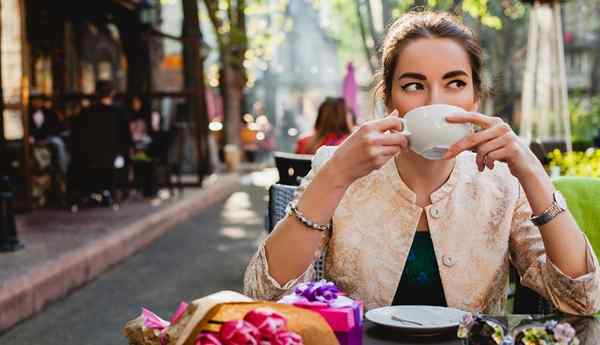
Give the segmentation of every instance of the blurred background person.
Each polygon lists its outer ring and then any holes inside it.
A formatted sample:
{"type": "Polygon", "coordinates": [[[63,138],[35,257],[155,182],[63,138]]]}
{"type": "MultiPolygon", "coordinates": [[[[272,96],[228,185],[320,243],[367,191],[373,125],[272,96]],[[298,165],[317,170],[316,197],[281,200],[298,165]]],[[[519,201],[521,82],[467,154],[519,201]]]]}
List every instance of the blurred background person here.
{"type": "Polygon", "coordinates": [[[327,97],[319,107],[318,112],[313,131],[299,139],[297,143],[295,152],[299,154],[314,154],[318,148],[325,145],[330,146],[338,145],[344,141],[351,132],[354,125],[353,116],[346,106],[343,98],[339,98],[327,97]]]}
{"type": "Polygon", "coordinates": [[[54,154],[56,154],[56,159],[63,174],[67,172],[68,159],[68,155],[65,147],[65,143],[61,135],[64,130],[64,127],[57,113],[52,108],[52,103],[48,96],[44,96],[36,93],[33,93],[29,110],[30,135],[29,139],[32,144],[39,144],[43,145],[47,144],[51,146],[54,154]]]}
{"type": "Polygon", "coordinates": [[[71,131],[71,142],[72,162],[69,172],[69,183],[71,191],[72,202],[78,203],[80,194],[100,192],[110,192],[110,200],[113,196],[112,191],[126,194],[128,190],[127,159],[131,145],[131,137],[128,126],[128,114],[113,103],[116,91],[112,82],[107,80],[99,80],[96,86],[96,91],[98,98],[97,103],[85,109],[73,119],[71,131]]]}
{"type": "Polygon", "coordinates": [[[142,193],[145,198],[152,198],[156,196],[157,192],[157,187],[155,179],[155,162],[157,153],[156,146],[159,140],[161,121],[160,115],[157,111],[150,114],[149,108],[139,96],[134,96],[130,101],[129,124],[129,129],[131,137],[130,158],[133,169],[133,185],[136,190],[142,193]]]}

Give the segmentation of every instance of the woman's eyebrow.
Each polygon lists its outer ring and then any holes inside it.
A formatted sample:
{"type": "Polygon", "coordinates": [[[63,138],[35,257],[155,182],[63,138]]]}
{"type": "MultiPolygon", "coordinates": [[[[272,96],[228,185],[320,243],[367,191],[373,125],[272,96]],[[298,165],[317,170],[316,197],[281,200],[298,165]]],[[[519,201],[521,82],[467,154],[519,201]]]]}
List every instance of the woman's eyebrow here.
{"type": "Polygon", "coordinates": [[[411,72],[407,72],[402,74],[397,78],[400,79],[405,78],[409,78],[421,80],[427,80],[426,76],[423,75],[418,73],[411,72]]]}
{"type": "Polygon", "coordinates": [[[442,79],[446,79],[455,77],[460,76],[467,76],[468,78],[468,74],[465,72],[461,70],[454,70],[456,71],[452,71],[445,74],[442,79]]]}

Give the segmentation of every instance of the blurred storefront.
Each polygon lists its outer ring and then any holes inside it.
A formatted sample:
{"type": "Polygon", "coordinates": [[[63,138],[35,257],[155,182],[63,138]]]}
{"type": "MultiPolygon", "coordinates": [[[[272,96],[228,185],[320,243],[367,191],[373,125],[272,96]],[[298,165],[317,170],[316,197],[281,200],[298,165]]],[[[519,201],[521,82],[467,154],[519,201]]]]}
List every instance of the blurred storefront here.
{"type": "Polygon", "coordinates": [[[150,99],[152,91],[152,78],[162,60],[162,36],[154,28],[160,20],[160,3],[148,0],[54,1],[18,0],[3,0],[1,6],[1,21],[2,43],[1,50],[3,107],[1,120],[3,160],[2,165],[5,174],[9,174],[17,190],[17,207],[23,209],[31,209],[31,156],[29,144],[28,104],[31,94],[41,95],[50,102],[62,121],[67,121],[92,99],[96,80],[111,80],[117,87],[119,95],[143,95],[150,99]]]}

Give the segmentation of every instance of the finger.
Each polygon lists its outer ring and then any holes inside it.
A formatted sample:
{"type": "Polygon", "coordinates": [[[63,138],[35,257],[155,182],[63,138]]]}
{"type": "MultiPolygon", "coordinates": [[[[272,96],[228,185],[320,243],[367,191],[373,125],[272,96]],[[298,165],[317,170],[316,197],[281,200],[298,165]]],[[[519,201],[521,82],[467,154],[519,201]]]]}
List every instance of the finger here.
{"type": "Polygon", "coordinates": [[[469,123],[477,125],[484,129],[491,127],[498,121],[498,117],[494,117],[472,112],[474,113],[458,113],[447,115],[445,118],[448,123],[469,123]]]}
{"type": "Polygon", "coordinates": [[[404,134],[400,133],[378,133],[372,136],[372,144],[380,146],[399,146],[405,149],[408,145],[408,139],[404,134]]]}
{"type": "Polygon", "coordinates": [[[503,147],[499,149],[491,152],[486,156],[486,162],[487,162],[486,166],[491,169],[492,169],[494,165],[493,163],[494,161],[505,162],[510,153],[510,151],[507,147],[503,147]]]}
{"type": "Polygon", "coordinates": [[[487,168],[491,170],[494,168],[494,162],[495,160],[487,156],[486,155],[485,163],[487,168]]]}
{"type": "Polygon", "coordinates": [[[502,136],[484,143],[477,148],[477,153],[476,160],[478,167],[482,168],[485,162],[485,158],[487,154],[491,152],[507,145],[510,139],[506,136],[502,136]]]}
{"type": "Polygon", "coordinates": [[[397,111],[395,111],[383,119],[372,121],[372,125],[374,129],[380,132],[384,132],[389,130],[401,132],[404,128],[403,122],[402,122],[401,118],[397,116],[397,111]]]}
{"type": "Polygon", "coordinates": [[[398,146],[380,146],[382,147],[377,147],[374,151],[376,155],[381,156],[393,156],[395,155],[402,150],[402,148],[398,146]]]}
{"type": "Polygon", "coordinates": [[[444,159],[450,159],[462,152],[476,147],[505,133],[505,129],[503,129],[501,125],[497,127],[489,128],[476,133],[470,135],[460,140],[449,148],[447,153],[445,154],[444,159]]]}

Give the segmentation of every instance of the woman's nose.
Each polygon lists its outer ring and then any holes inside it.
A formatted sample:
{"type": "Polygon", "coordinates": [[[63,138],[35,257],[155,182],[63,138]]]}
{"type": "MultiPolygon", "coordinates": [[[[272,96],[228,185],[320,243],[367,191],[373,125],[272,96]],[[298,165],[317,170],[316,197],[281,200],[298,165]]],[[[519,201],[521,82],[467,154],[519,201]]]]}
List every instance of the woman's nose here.
{"type": "Polygon", "coordinates": [[[432,87],[431,89],[430,87],[429,97],[427,105],[440,104],[448,104],[448,98],[446,94],[444,93],[442,88],[438,87],[432,87]]]}

